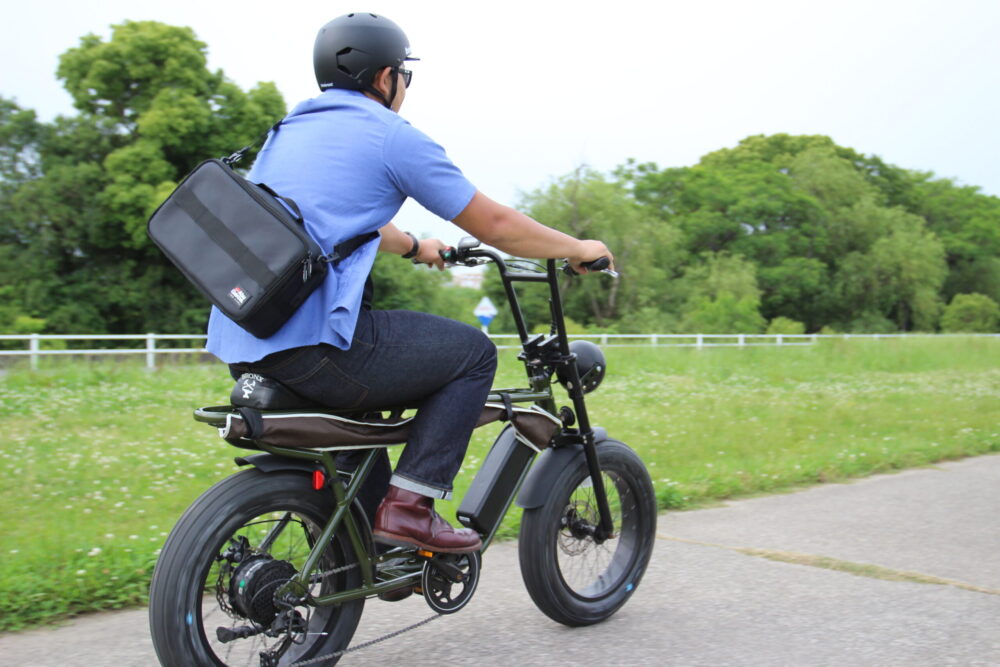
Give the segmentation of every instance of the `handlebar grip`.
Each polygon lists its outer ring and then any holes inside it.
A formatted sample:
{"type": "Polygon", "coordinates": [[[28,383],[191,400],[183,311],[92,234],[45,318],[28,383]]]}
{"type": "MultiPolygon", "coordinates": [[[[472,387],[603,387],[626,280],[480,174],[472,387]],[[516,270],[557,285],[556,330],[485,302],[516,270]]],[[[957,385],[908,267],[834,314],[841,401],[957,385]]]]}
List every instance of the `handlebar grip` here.
{"type": "Polygon", "coordinates": [[[610,259],[607,257],[601,257],[590,262],[585,262],[580,265],[589,271],[594,272],[605,270],[610,266],[610,259]]]}
{"type": "Polygon", "coordinates": [[[439,250],[439,254],[445,263],[455,263],[457,259],[457,253],[454,247],[449,246],[441,250],[439,250]]]}
{"type": "MultiPolygon", "coordinates": [[[[589,272],[598,272],[606,270],[610,267],[610,259],[607,257],[601,257],[597,259],[589,262],[581,263],[581,267],[585,269],[589,272]]],[[[562,267],[565,274],[574,276],[579,275],[568,262],[562,267]]]]}

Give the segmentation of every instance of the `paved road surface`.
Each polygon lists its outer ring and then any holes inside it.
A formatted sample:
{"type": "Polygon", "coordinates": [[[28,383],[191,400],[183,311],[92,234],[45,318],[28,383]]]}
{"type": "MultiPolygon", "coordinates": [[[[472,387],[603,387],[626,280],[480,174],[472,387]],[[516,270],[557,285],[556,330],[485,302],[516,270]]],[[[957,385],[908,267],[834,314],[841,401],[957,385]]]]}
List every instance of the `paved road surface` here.
{"type": "MultiPolygon", "coordinates": [[[[737,501],[718,508],[661,515],[655,552],[647,575],[629,604],[607,622],[588,628],[568,629],[549,620],[534,608],[520,581],[515,543],[495,545],[484,559],[483,578],[475,598],[464,611],[345,657],[342,665],[832,665],[1000,665],[1000,456],[987,456],[845,484],[826,485],[796,493],[737,501]]],[[[0,664],[39,667],[155,666],[144,609],[82,617],[61,627],[0,636],[0,664]]],[[[430,610],[416,597],[397,603],[370,602],[355,640],[356,644],[429,616],[430,610]]]]}

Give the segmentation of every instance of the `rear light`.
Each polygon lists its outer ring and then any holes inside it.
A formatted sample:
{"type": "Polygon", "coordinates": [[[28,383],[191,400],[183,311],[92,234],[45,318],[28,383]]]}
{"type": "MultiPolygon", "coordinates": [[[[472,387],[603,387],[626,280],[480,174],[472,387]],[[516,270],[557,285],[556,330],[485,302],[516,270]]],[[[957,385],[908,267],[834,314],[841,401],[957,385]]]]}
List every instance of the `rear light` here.
{"type": "Polygon", "coordinates": [[[321,470],[314,470],[312,476],[312,485],[313,489],[317,491],[321,490],[324,486],[326,482],[326,478],[325,473],[321,470]]]}

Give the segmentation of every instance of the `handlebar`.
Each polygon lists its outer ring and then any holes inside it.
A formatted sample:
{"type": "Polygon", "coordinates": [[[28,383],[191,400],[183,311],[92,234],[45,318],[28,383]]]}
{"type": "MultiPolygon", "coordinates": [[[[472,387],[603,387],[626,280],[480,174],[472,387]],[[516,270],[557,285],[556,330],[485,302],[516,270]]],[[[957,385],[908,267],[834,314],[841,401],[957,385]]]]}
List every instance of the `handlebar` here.
{"type": "MultiPolygon", "coordinates": [[[[446,264],[462,264],[468,266],[473,266],[488,261],[492,261],[506,268],[506,262],[497,252],[484,248],[480,248],[477,241],[474,246],[468,239],[464,239],[457,247],[449,247],[438,252],[446,264]]],[[[602,257],[592,261],[582,263],[581,267],[588,272],[603,272],[618,278],[618,273],[610,269],[610,258],[602,257]]],[[[564,273],[574,276],[579,275],[567,261],[561,266],[564,273]]]]}

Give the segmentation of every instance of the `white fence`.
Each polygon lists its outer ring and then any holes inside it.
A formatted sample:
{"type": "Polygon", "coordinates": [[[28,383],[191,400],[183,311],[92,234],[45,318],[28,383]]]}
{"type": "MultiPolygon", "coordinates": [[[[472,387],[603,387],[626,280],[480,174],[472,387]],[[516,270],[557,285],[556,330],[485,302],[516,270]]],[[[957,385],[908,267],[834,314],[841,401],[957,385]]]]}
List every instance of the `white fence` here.
{"type": "MultiPolygon", "coordinates": [[[[148,334],[136,335],[39,335],[0,335],[0,341],[23,341],[25,350],[0,350],[0,357],[29,357],[31,368],[36,368],[42,356],[145,355],[145,366],[155,370],[157,357],[161,355],[200,354],[207,353],[201,345],[205,339],[205,335],[167,334],[148,334]],[[88,349],[45,349],[42,344],[47,341],[142,341],[138,346],[88,349]],[[199,346],[193,347],[157,347],[157,341],[189,341],[199,346]]],[[[762,334],[606,334],[570,335],[571,339],[591,339],[605,347],[666,346],[703,348],[714,347],[789,346],[811,345],[823,338],[880,340],[895,338],[966,336],[1000,337],[1000,334],[841,334],[831,335],[809,334],[798,335],[786,334],[772,335],[762,334]]],[[[516,334],[496,334],[490,336],[502,350],[519,347],[516,334]]]]}

